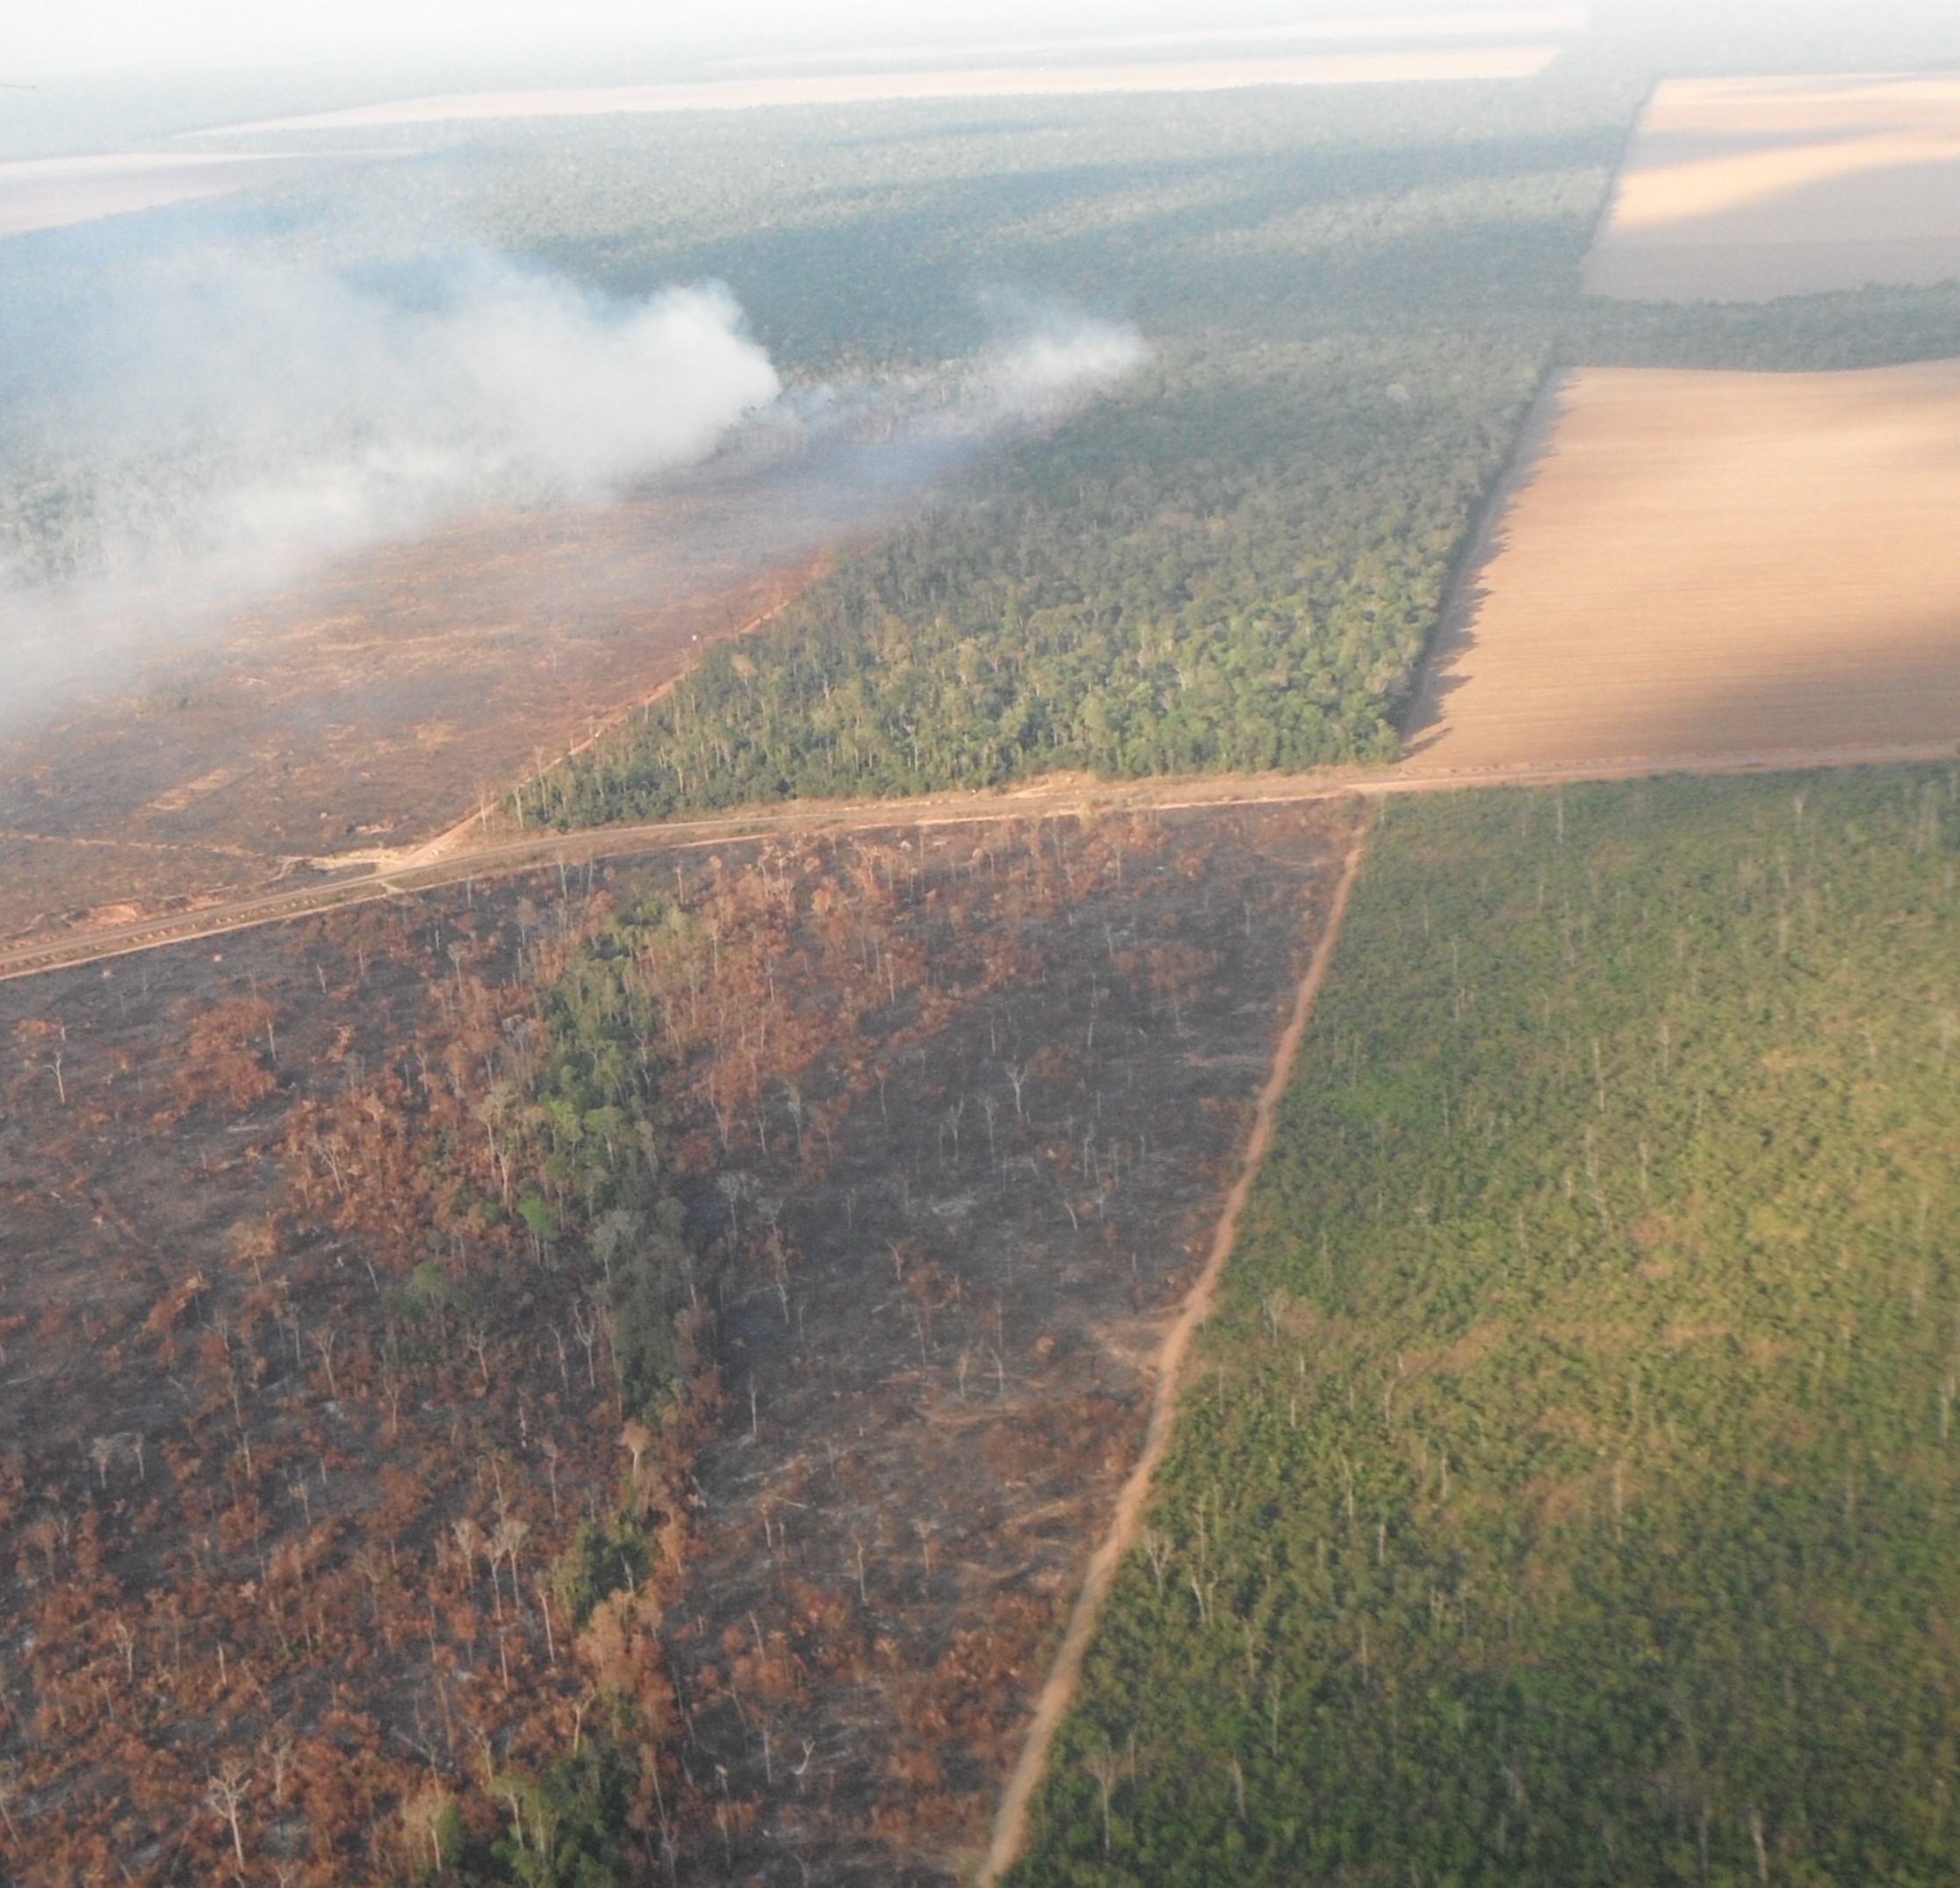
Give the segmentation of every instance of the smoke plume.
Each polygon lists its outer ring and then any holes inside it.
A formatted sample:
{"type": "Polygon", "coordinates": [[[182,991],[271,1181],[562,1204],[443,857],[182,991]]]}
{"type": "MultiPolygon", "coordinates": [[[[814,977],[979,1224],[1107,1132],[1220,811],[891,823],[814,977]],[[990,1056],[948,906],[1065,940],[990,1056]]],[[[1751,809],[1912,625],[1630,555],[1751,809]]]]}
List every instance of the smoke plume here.
{"type": "Polygon", "coordinates": [[[701,458],[741,417],[777,395],[777,376],[724,292],[680,289],[633,306],[608,306],[562,282],[480,258],[387,279],[351,280],[335,271],[259,259],[208,259],[201,269],[140,266],[40,356],[35,386],[9,388],[14,461],[0,511],[0,580],[18,586],[131,574],[147,565],[245,561],[276,575],[317,554],[422,531],[446,514],[483,503],[600,499],[631,478],[701,458]]]}
{"type": "Polygon", "coordinates": [[[34,719],[53,698],[218,624],[256,595],[300,580],[322,560],[380,543],[413,539],[484,508],[602,504],[655,478],[703,485],[703,556],[776,559],[895,522],[933,485],[1003,436],[1052,422],[1142,358],[1135,332],[1048,306],[996,305],[994,343],[973,358],[929,373],[786,389],[725,289],[696,285],[621,303],[491,256],[335,268],[261,246],[198,242],[112,250],[72,277],[0,307],[0,725],[34,719]]]}
{"type": "Polygon", "coordinates": [[[984,357],[984,382],[1005,414],[1020,419],[1044,420],[1121,378],[1142,363],[1148,350],[1140,335],[1131,327],[1089,318],[1055,305],[1021,309],[1009,325],[1007,336],[984,357]]]}

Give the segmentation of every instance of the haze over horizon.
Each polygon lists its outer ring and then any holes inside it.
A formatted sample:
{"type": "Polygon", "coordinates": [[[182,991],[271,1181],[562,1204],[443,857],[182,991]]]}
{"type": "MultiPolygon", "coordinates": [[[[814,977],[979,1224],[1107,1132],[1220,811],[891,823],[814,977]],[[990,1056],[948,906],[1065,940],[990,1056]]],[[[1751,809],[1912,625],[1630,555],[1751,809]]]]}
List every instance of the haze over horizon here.
{"type": "Polygon", "coordinates": [[[411,57],[465,66],[510,54],[625,54],[685,60],[861,52],[870,58],[937,47],[954,51],[1050,45],[1073,38],[1131,40],[1164,33],[1228,40],[1241,32],[1262,36],[1327,24],[1488,22],[1507,17],[1530,25],[1548,13],[1584,14],[1583,5],[1494,6],[1487,0],[1246,0],[1227,18],[1184,0],[1070,0],[1059,6],[1011,0],[984,7],[967,0],[923,8],[883,0],[850,0],[816,14],[782,0],[748,0],[707,13],[663,12],[656,18],[616,0],[580,0],[546,10],[528,0],[465,8],[449,0],[393,6],[370,0],[333,8],[316,4],[270,11],[206,0],[146,7],[130,0],[86,0],[86,4],[14,24],[0,46],[0,58],[17,70],[183,70],[315,59],[342,63],[411,57]]]}
{"type": "Polygon", "coordinates": [[[962,0],[921,9],[886,0],[851,0],[816,13],[782,0],[744,0],[709,13],[647,12],[611,0],[580,0],[547,10],[529,0],[466,9],[448,0],[392,6],[377,0],[262,11],[208,0],[148,6],[128,0],[85,0],[83,4],[17,18],[0,42],[0,68],[14,90],[73,76],[230,74],[301,65],[379,75],[560,72],[600,61],[649,76],[821,61],[1072,54],[1198,41],[1269,40],[1338,35],[1525,32],[1584,22],[1622,32],[1632,24],[1668,32],[1780,32],[1796,38],[1848,26],[1869,37],[1947,18],[1934,0],[1903,0],[1854,12],[1840,0],[1727,0],[1713,7],[1606,0],[1589,5],[1494,6],[1486,0],[1245,0],[1227,17],[1185,0],[1069,0],[1058,6],[1014,0],[984,7],[962,0]]]}

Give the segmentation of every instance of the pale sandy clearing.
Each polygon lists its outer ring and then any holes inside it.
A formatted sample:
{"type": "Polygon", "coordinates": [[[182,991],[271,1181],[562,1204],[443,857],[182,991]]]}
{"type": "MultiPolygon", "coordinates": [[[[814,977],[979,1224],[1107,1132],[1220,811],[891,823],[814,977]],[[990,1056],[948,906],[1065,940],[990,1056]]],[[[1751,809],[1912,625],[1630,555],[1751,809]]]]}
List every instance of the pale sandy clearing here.
{"type": "Polygon", "coordinates": [[[1607,224],[1587,265],[1587,286],[1595,292],[1639,299],[1744,300],[1883,283],[1927,283],[1960,276],[1960,75],[1672,81],[1658,90],[1632,142],[1607,224]]]}
{"type": "Polygon", "coordinates": [[[1529,77],[1542,70],[1558,53],[1556,45],[1532,45],[1335,54],[1296,57],[1020,67],[726,80],[672,85],[441,95],[229,127],[236,133],[365,128],[472,120],[716,111],[789,105],[835,105],[890,101],[1221,90],[1265,85],[1306,85],[1529,77]]]}
{"type": "Polygon", "coordinates": [[[1500,523],[1494,552],[1475,574],[1459,623],[1447,629],[1410,739],[1408,765],[1426,771],[1626,760],[1661,763],[1809,749],[1887,748],[1960,739],[1960,361],[1851,373],[1797,375],[1586,369],[1567,385],[1546,451],[1500,523]]]}
{"type": "Polygon", "coordinates": [[[131,153],[109,155],[31,160],[0,163],[0,239],[157,208],[223,194],[349,159],[334,154],[210,154],[190,156],[172,154],[131,153]]]}

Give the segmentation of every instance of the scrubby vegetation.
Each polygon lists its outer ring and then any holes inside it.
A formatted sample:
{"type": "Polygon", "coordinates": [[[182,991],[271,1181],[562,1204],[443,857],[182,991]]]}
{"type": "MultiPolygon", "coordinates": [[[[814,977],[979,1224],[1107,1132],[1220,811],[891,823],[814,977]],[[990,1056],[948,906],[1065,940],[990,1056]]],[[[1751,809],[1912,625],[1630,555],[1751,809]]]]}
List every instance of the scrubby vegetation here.
{"type": "Polygon", "coordinates": [[[1229,1278],[1229,1307],[1207,1335],[1149,1530],[1125,1569],[1041,1802],[1037,1846],[1015,1878],[1031,1884],[1244,1882],[1941,1882],[1956,1871],[1954,1611],[1960,1603],[1960,1293],[1951,1148],[1960,1117],[1960,960],[1953,945],[1960,839],[1956,777],[1946,768],[1464,796],[1395,806],[1378,835],[1229,1278]]]}
{"type": "MultiPolygon", "coordinates": [[[[0,1181],[10,1207],[3,1332],[38,1416],[0,1429],[0,1522],[11,1572],[0,1751],[8,1870],[25,1883],[70,1881],[120,1860],[134,1879],[573,1881],[579,1855],[646,1854],[671,1705],[652,1628],[684,1570],[688,1505],[681,1475],[715,1394],[673,1191],[681,1172],[659,1133],[660,1063],[620,1057],[613,1006],[569,903],[534,906],[528,889],[490,898],[366,910],[238,940],[211,962],[173,951],[118,978],[90,971],[8,989],[18,1067],[0,1099],[0,1181]]],[[[704,1275],[724,1255],[695,1240],[704,1275]]]]}

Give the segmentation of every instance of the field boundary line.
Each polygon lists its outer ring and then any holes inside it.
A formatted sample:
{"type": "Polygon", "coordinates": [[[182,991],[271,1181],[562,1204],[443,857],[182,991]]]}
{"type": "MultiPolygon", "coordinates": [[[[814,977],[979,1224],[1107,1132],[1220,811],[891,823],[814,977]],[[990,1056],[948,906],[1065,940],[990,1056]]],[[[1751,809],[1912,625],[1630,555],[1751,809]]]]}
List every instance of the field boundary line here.
{"type": "Polygon", "coordinates": [[[1022,1745],[1001,1798],[976,1884],[990,1888],[1020,1859],[1026,1844],[1031,1799],[1045,1776],[1055,1737],[1076,1696],[1086,1654],[1121,1560],[1132,1546],[1173,1432],[1180,1378],[1193,1340],[1214,1308],[1217,1287],[1236,1239],[1239,1222],[1271,1143],[1278,1107],[1289,1086],[1302,1039],[1331,964],[1366,850],[1370,822],[1366,814],[1345,861],[1325,922],[1257,1099],[1255,1118],[1238,1174],[1216,1224],[1208,1257],[1158,1351],[1157,1379],[1144,1445],[1118,1496],[1109,1524],[1089,1563],[1058,1649],[1039,1693],[1022,1745]]]}
{"type": "Polygon", "coordinates": [[[1665,75],[1657,76],[1649,86],[1632,119],[1609,179],[1602,206],[1596,219],[1589,246],[1580,265],[1582,294],[1596,296],[1598,292],[1587,285],[1584,278],[1589,267],[1611,234],[1628,168],[1658,94],[1668,80],[1665,75]]]}
{"type": "Polygon", "coordinates": [[[1478,614],[1479,580],[1495,556],[1517,501],[1536,476],[1555,430],[1573,370],[1555,357],[1546,363],[1504,464],[1478,511],[1452,570],[1437,619],[1416,670],[1416,686],[1397,730],[1403,767],[1421,751],[1422,736],[1439,731],[1446,720],[1439,687],[1452,659],[1470,644],[1470,631],[1478,614]]]}

